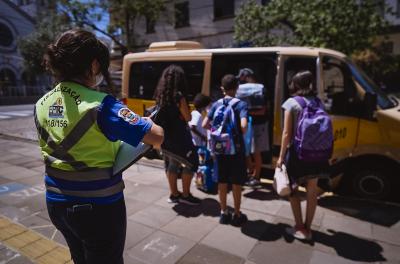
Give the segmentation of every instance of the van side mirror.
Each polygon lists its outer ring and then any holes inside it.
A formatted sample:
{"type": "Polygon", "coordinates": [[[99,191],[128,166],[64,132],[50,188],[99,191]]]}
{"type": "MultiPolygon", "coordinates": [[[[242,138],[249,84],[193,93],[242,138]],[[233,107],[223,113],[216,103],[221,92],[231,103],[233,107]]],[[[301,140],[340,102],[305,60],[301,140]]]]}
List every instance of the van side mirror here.
{"type": "Polygon", "coordinates": [[[362,101],[362,107],[360,115],[361,118],[365,118],[370,120],[374,119],[374,113],[377,109],[377,96],[375,93],[367,92],[366,92],[362,101]]]}

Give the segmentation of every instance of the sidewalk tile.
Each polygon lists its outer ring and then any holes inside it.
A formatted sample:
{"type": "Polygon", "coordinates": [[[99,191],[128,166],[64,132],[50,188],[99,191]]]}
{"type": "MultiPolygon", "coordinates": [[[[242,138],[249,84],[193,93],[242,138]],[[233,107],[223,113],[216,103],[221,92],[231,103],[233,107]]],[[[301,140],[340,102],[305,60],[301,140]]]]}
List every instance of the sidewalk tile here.
{"type": "Polygon", "coordinates": [[[27,231],[26,230],[24,227],[12,223],[12,224],[6,226],[0,229],[0,240],[3,241],[8,239],[12,237],[20,234],[27,231]]]}
{"type": "Polygon", "coordinates": [[[139,201],[135,199],[125,196],[126,212],[126,213],[128,217],[133,214],[149,206],[150,206],[150,204],[142,201],[139,201]]]}
{"type": "Polygon", "coordinates": [[[384,242],[393,244],[399,246],[400,246],[400,234],[394,230],[393,230],[390,228],[385,227],[377,225],[372,225],[372,233],[373,239],[384,242]]]}
{"type": "Polygon", "coordinates": [[[31,259],[35,259],[49,252],[57,247],[57,244],[52,241],[47,240],[42,238],[43,239],[41,239],[30,244],[22,248],[21,249],[21,253],[31,259]]]}
{"type": "Polygon", "coordinates": [[[262,264],[267,262],[273,264],[279,264],[283,263],[288,264],[309,263],[313,252],[311,248],[309,249],[298,245],[290,244],[281,239],[276,241],[264,241],[257,244],[249,255],[248,259],[253,262],[257,264],[262,264]]]}
{"type": "Polygon", "coordinates": [[[8,219],[7,219],[1,216],[0,217],[0,229],[4,228],[12,224],[11,223],[8,219]]]}
{"type": "Polygon", "coordinates": [[[198,242],[209,233],[218,225],[216,221],[210,221],[210,219],[203,216],[201,216],[194,218],[190,218],[190,221],[187,217],[179,216],[173,220],[169,223],[160,229],[169,233],[180,236],[193,241],[198,242]]]}
{"type": "Polygon", "coordinates": [[[5,247],[1,247],[0,250],[0,263],[14,264],[32,264],[34,263],[27,258],[23,256],[19,253],[9,248],[5,247]]]}
{"type": "Polygon", "coordinates": [[[44,255],[38,258],[36,261],[39,264],[62,264],[67,262],[72,259],[68,249],[60,247],[57,247],[44,255]]]}
{"type": "Polygon", "coordinates": [[[344,216],[339,217],[335,216],[331,216],[326,210],[321,225],[321,231],[328,230],[332,230],[339,231],[350,234],[360,237],[364,237],[370,239],[372,238],[372,224],[370,223],[355,219],[350,217],[344,216]]]}
{"type": "Polygon", "coordinates": [[[205,245],[199,245],[194,246],[185,256],[176,263],[181,264],[190,264],[194,263],[203,264],[221,264],[219,263],[228,264],[239,264],[243,263],[244,259],[217,249],[209,247],[205,245]]]}
{"type": "Polygon", "coordinates": [[[126,238],[125,245],[125,250],[126,250],[131,248],[155,231],[155,229],[149,227],[135,222],[128,219],[127,224],[126,238]]]}
{"type": "Polygon", "coordinates": [[[386,260],[386,261],[390,261],[394,263],[400,263],[400,246],[397,246],[390,244],[382,242],[378,242],[378,244],[382,247],[383,251],[383,255],[386,260]]]}
{"type": "Polygon", "coordinates": [[[255,211],[272,215],[276,215],[283,205],[284,204],[288,202],[284,201],[276,200],[268,201],[264,201],[251,198],[247,198],[242,202],[242,206],[240,206],[244,209],[255,211]]]}
{"type": "Polygon", "coordinates": [[[54,241],[66,247],[68,247],[67,243],[64,237],[61,232],[57,230],[53,239],[53,241],[54,241]]]}
{"type": "Polygon", "coordinates": [[[20,208],[13,206],[6,206],[0,208],[0,215],[3,215],[14,221],[19,221],[33,214],[32,213],[28,208],[20,208]]]}
{"type": "Polygon", "coordinates": [[[11,180],[15,180],[24,178],[32,176],[32,171],[28,169],[19,166],[10,165],[5,167],[0,167],[0,176],[11,180]]]}
{"type": "Polygon", "coordinates": [[[324,231],[326,232],[317,231],[313,232],[313,238],[315,243],[314,248],[325,253],[342,257],[351,261],[376,262],[384,261],[383,250],[382,246],[376,242],[365,238],[360,237],[350,234],[344,232],[331,230],[324,231]]]}
{"type": "Polygon", "coordinates": [[[172,210],[168,209],[155,205],[152,205],[128,217],[128,219],[145,225],[151,227],[155,228],[159,228],[165,225],[171,221],[176,217],[176,213],[172,210]]]}
{"type": "Polygon", "coordinates": [[[219,225],[211,232],[202,240],[201,239],[201,244],[216,248],[218,249],[232,254],[243,258],[247,258],[247,256],[251,251],[258,241],[254,238],[245,235],[241,232],[241,228],[231,226],[227,225],[219,225]]]}
{"type": "Polygon", "coordinates": [[[127,197],[140,201],[148,203],[152,203],[160,199],[160,198],[168,193],[168,190],[156,187],[146,186],[140,184],[135,187],[130,189],[125,195],[127,197]]]}
{"type": "Polygon", "coordinates": [[[348,264],[361,263],[353,261],[337,256],[321,252],[317,251],[314,251],[313,253],[310,261],[309,264],[318,264],[322,263],[339,264],[348,264]]]}
{"type": "Polygon", "coordinates": [[[41,239],[41,236],[32,231],[28,231],[12,237],[2,242],[5,244],[16,249],[19,249],[31,243],[40,239],[41,239]]]}
{"type": "Polygon", "coordinates": [[[54,225],[49,221],[34,215],[26,218],[20,221],[19,222],[26,227],[39,233],[50,239],[51,239],[54,234],[56,229],[54,225]]]}
{"type": "Polygon", "coordinates": [[[133,259],[137,259],[140,261],[151,264],[157,264],[161,263],[166,264],[171,264],[175,263],[193,247],[195,243],[189,240],[159,231],[146,238],[141,243],[127,251],[127,254],[133,259]]]}

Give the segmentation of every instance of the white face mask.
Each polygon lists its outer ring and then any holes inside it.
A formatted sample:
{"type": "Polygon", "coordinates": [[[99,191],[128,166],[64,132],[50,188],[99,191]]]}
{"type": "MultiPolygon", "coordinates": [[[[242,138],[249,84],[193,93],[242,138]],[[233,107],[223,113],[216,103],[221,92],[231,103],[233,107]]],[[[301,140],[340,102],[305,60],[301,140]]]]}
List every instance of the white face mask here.
{"type": "Polygon", "coordinates": [[[103,82],[104,78],[103,74],[100,73],[96,75],[95,78],[95,87],[97,87],[103,82]]]}

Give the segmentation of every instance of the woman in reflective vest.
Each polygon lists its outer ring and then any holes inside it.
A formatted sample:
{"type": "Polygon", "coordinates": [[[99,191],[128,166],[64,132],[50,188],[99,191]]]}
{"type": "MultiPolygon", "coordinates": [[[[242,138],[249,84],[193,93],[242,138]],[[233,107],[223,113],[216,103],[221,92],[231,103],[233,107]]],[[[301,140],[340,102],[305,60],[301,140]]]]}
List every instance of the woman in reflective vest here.
{"type": "Polygon", "coordinates": [[[163,139],[163,129],[152,123],[150,119],[140,117],[111,95],[97,91],[98,86],[104,79],[111,88],[108,70],[109,64],[109,52],[106,46],[88,31],[77,29],[64,32],[54,44],[49,45],[44,60],[47,67],[58,82],[54,89],[43,96],[35,105],[35,123],[38,131],[39,143],[45,164],[45,178],[47,207],[51,221],[64,236],[69,246],[74,263],[123,263],[123,253],[126,229],[126,211],[123,193],[124,185],[121,173],[113,176],[112,169],[121,140],[136,147],[141,141],[159,148],[163,139]]]}

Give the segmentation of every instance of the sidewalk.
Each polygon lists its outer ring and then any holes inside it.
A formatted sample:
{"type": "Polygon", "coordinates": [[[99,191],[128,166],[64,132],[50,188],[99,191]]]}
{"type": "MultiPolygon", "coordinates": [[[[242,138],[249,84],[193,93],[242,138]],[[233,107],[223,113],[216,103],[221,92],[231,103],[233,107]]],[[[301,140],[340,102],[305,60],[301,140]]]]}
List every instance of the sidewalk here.
{"type": "MultiPolygon", "coordinates": [[[[125,248],[125,264],[162,263],[300,263],[400,263],[400,206],[333,196],[329,196],[320,198],[313,228],[315,242],[312,246],[287,237],[284,232],[285,227],[293,224],[289,203],[273,194],[269,185],[259,190],[246,189],[243,198],[243,212],[248,215],[250,221],[241,228],[218,224],[219,210],[217,196],[205,194],[193,188],[193,194],[203,199],[202,204],[196,207],[167,204],[168,190],[167,183],[163,170],[159,168],[138,164],[130,168],[124,175],[126,188],[125,193],[128,219],[127,236],[125,248]]],[[[37,145],[33,143],[17,141],[0,136],[0,263],[70,263],[64,240],[60,233],[51,224],[46,209],[43,180],[43,166],[37,145]]],[[[232,196],[228,202],[232,205],[232,196]]]]}

